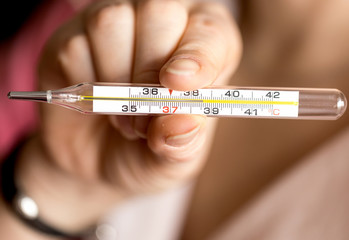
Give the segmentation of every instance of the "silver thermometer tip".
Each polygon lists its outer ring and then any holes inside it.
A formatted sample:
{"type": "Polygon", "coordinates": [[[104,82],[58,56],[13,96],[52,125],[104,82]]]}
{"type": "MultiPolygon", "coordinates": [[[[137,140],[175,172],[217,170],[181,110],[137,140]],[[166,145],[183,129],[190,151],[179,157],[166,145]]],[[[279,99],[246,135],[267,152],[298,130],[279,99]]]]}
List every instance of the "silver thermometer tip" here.
{"type": "Polygon", "coordinates": [[[35,91],[33,92],[9,92],[7,96],[10,99],[25,100],[38,101],[42,101],[46,102],[47,100],[47,92],[45,91],[35,91]]]}
{"type": "Polygon", "coordinates": [[[338,118],[342,116],[345,112],[347,107],[347,100],[345,96],[342,92],[339,91],[339,95],[337,99],[337,104],[338,114],[338,118]]]}

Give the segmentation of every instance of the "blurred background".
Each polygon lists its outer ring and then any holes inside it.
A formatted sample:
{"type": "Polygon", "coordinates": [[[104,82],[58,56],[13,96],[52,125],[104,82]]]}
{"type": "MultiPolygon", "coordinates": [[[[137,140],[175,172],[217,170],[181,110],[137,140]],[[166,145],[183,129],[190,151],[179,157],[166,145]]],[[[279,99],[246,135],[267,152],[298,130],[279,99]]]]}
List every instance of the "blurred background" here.
{"type": "MultiPolygon", "coordinates": [[[[257,120],[247,119],[220,119],[210,158],[207,164],[196,183],[183,229],[182,240],[195,240],[204,239],[211,235],[224,223],[235,216],[243,214],[243,209],[265,193],[273,185],[298,166],[313,152],[324,146],[328,140],[334,138],[348,128],[349,116],[348,111],[342,118],[336,121],[257,120]]],[[[246,0],[239,3],[239,23],[243,38],[244,50],[241,63],[230,85],[247,86],[294,87],[337,88],[349,96],[349,1],[334,0],[246,0]]],[[[4,1],[1,8],[3,12],[0,16],[0,41],[11,41],[12,37],[42,0],[32,0],[19,3],[12,1],[4,1]]],[[[310,180],[317,174],[334,174],[334,172],[326,172],[326,165],[322,171],[310,171],[308,175],[310,180]]],[[[304,188],[299,188],[298,194],[304,193],[315,186],[304,184],[304,188]]],[[[341,167],[343,158],[329,157],[329,166],[336,160],[341,167]]],[[[336,205],[336,199],[342,198],[342,195],[334,195],[330,204],[336,205]]],[[[346,183],[337,191],[346,194],[346,183]]],[[[324,191],[318,197],[325,196],[328,189],[319,187],[324,191]]],[[[349,176],[349,172],[343,167],[342,175],[349,176]]],[[[341,237],[332,239],[345,239],[345,231],[341,237]]],[[[335,225],[337,219],[330,219],[335,225]]],[[[270,227],[264,231],[272,231],[270,227]]],[[[285,207],[290,202],[285,202],[285,207]]]]}
{"type": "MultiPolygon", "coordinates": [[[[315,0],[249,0],[240,2],[240,25],[244,44],[243,57],[239,68],[230,85],[247,86],[311,87],[322,88],[338,88],[349,96],[349,7],[349,1],[315,0]]],[[[221,119],[210,159],[198,181],[187,222],[189,231],[185,232],[184,239],[203,239],[228,219],[238,214],[253,200],[268,190],[269,186],[279,181],[282,176],[301,164],[300,161],[338,133],[344,132],[348,125],[349,116],[348,112],[338,121],[311,121],[228,119],[221,119]],[[203,219],[199,223],[193,219],[203,219]]],[[[322,172],[309,172],[309,181],[317,174],[335,174],[325,171],[326,167],[322,172]]],[[[343,188],[343,195],[332,196],[334,200],[327,204],[336,204],[336,200],[348,195],[343,188]]],[[[269,238],[263,238],[263,234],[256,238],[247,235],[238,239],[274,239],[269,234],[269,238]]],[[[299,189],[299,194],[317,186],[310,186],[304,181],[304,189],[299,189]]],[[[278,239],[292,239],[292,228],[284,229],[291,234],[278,239]]],[[[257,227],[251,223],[250,232],[257,231],[257,227]]],[[[328,162],[329,169],[334,162],[335,155],[328,162]]],[[[274,231],[271,228],[263,228],[262,232],[274,231]]],[[[349,153],[342,153],[342,162],[344,166],[343,154],[349,157],[349,153]]],[[[328,189],[323,188],[323,194],[327,195],[328,189]]],[[[345,234],[343,235],[335,239],[346,239],[345,234]]],[[[292,199],[284,205],[292,204],[292,199]]],[[[341,173],[349,175],[348,170],[341,173]]],[[[335,225],[336,219],[331,220],[335,225]]]]}
{"type": "Polygon", "coordinates": [[[26,1],[19,2],[15,1],[3,1],[1,5],[2,13],[0,16],[0,42],[10,39],[20,28],[30,16],[43,0],[30,0],[26,1]]]}

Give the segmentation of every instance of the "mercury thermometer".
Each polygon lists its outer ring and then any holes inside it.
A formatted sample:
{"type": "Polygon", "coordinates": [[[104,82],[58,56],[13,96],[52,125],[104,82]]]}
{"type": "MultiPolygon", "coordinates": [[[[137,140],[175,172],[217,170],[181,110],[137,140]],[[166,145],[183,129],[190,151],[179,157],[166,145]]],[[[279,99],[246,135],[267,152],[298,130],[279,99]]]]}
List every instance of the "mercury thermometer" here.
{"type": "Polygon", "coordinates": [[[345,113],[347,102],[344,94],[337,89],[305,88],[280,88],[213,86],[191,91],[178,91],[163,87],[159,85],[107,83],[82,83],[71,87],[55,90],[28,92],[8,92],[8,98],[15,99],[41,101],[66,107],[83,113],[94,114],[137,115],[180,114],[197,114],[218,117],[228,117],[288,119],[336,120],[345,113]]]}

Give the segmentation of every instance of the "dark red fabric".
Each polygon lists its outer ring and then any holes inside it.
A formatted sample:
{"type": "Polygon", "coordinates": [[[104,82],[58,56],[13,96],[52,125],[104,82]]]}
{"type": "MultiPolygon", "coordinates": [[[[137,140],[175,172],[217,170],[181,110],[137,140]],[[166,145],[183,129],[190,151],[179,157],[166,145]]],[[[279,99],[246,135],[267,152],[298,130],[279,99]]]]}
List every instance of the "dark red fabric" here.
{"type": "Polygon", "coordinates": [[[36,69],[38,58],[44,44],[55,29],[72,15],[74,11],[68,2],[64,0],[53,0],[49,1],[44,1],[44,4],[38,8],[29,20],[15,36],[11,40],[0,44],[0,162],[21,138],[34,130],[37,124],[38,118],[37,113],[38,103],[20,101],[8,100],[7,95],[8,91],[29,91],[36,90],[36,69]]]}

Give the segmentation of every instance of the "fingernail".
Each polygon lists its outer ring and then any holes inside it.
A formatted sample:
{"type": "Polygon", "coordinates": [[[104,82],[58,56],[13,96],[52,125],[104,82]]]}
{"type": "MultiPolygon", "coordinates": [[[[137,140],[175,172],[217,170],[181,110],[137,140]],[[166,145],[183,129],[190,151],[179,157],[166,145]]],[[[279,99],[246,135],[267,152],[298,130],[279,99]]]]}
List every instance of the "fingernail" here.
{"type": "Polygon", "coordinates": [[[135,133],[141,138],[146,139],[147,137],[147,135],[143,132],[139,131],[136,129],[134,129],[135,133]]]}
{"type": "Polygon", "coordinates": [[[152,117],[142,116],[143,117],[136,116],[133,121],[133,125],[135,133],[141,138],[146,139],[147,137],[147,132],[148,128],[151,118],[152,117]]]}
{"type": "Polygon", "coordinates": [[[180,147],[185,145],[189,143],[194,140],[198,133],[200,129],[200,126],[198,126],[189,132],[183,134],[172,136],[170,136],[165,139],[165,143],[170,146],[176,147],[180,147]]]}
{"type": "Polygon", "coordinates": [[[134,130],[131,123],[132,121],[132,117],[130,116],[118,116],[117,120],[119,124],[119,130],[122,135],[127,139],[130,140],[134,140],[138,138],[138,136],[134,130]]]}
{"type": "Polygon", "coordinates": [[[166,71],[173,74],[180,75],[184,76],[193,75],[200,69],[200,65],[195,61],[191,59],[179,59],[172,61],[167,68],[166,71]]]}

